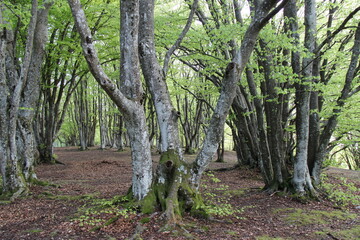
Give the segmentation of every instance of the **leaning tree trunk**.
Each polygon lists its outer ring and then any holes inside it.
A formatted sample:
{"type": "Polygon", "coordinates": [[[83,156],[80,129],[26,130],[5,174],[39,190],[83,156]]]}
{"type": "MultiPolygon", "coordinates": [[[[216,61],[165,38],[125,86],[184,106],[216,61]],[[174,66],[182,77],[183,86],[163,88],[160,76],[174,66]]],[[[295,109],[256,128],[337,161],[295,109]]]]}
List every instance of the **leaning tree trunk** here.
{"type": "Polygon", "coordinates": [[[263,1],[255,6],[255,13],[249,26],[245,34],[239,51],[234,50],[233,61],[228,64],[223,82],[223,84],[217,104],[210,122],[203,146],[194,163],[192,171],[192,183],[195,188],[199,188],[202,175],[215,153],[219,142],[220,142],[223,131],[224,125],[232,103],[236,95],[236,86],[255,46],[256,40],[260,31],[275,14],[286,4],[287,0],[285,0],[270,12],[270,11],[279,2],[276,0],[272,0],[268,1],[263,1]]]}
{"type": "Polygon", "coordinates": [[[312,171],[312,176],[316,184],[320,184],[320,176],[322,165],[327,153],[327,146],[329,145],[330,139],[336,127],[339,115],[348,98],[354,94],[360,91],[360,86],[352,90],[353,81],[356,77],[356,73],[360,67],[359,61],[360,51],[360,23],[359,23],[356,30],[355,35],[354,44],[352,50],[351,58],[350,62],[345,78],[345,83],[340,95],[337,100],[336,106],[333,110],[332,115],[327,122],[324,129],[321,133],[319,146],[316,153],[315,158],[314,167],[312,171]]]}
{"type": "Polygon", "coordinates": [[[121,91],[113,81],[111,81],[104,71],[101,66],[93,43],[91,31],[90,30],[79,0],[68,0],[76,26],[81,38],[82,49],[90,70],[96,80],[118,107],[124,118],[125,125],[128,132],[132,153],[132,163],[133,167],[132,182],[132,193],[135,199],[141,200],[148,194],[152,180],[152,162],[145,115],[143,107],[141,103],[142,94],[138,54],[138,28],[139,18],[138,9],[139,5],[138,1],[121,1],[121,44],[121,91]]]}

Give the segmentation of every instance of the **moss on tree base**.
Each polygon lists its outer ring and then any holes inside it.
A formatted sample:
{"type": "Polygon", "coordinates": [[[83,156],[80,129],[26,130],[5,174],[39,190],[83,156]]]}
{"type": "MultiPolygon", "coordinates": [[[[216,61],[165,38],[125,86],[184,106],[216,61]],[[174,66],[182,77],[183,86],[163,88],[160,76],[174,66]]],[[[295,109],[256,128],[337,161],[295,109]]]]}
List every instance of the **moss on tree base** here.
{"type": "Polygon", "coordinates": [[[176,223],[181,219],[184,212],[188,212],[194,216],[205,218],[209,217],[204,208],[203,200],[200,194],[192,188],[189,181],[190,177],[190,168],[186,162],[182,161],[177,152],[173,150],[169,150],[169,151],[162,153],[155,177],[152,184],[151,190],[144,199],[140,201],[141,212],[148,214],[154,212],[158,209],[164,212],[164,216],[168,221],[168,223],[176,223]]]}

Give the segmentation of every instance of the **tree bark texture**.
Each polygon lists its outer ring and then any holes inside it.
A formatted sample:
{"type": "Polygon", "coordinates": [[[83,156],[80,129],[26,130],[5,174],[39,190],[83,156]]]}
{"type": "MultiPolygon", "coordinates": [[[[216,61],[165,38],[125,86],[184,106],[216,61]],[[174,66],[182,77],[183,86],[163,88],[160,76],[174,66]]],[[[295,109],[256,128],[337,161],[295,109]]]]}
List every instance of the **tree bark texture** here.
{"type": "Polygon", "coordinates": [[[147,198],[144,207],[149,207],[153,208],[156,204],[160,204],[163,210],[168,223],[176,223],[179,219],[183,210],[198,209],[202,202],[197,192],[192,189],[189,184],[189,168],[183,159],[179,136],[178,123],[179,114],[175,109],[172,104],[164,75],[167,71],[161,68],[156,56],[154,36],[154,0],[140,0],[139,48],[141,66],[143,74],[154,104],[157,117],[158,125],[160,129],[160,145],[161,159],[153,182],[151,194],[147,198]]]}
{"type": "MultiPolygon", "coordinates": [[[[312,80],[313,74],[312,56],[303,58],[301,78],[302,78],[300,83],[296,84],[296,140],[297,140],[295,161],[294,166],[294,174],[292,182],[297,193],[303,195],[308,192],[313,192],[314,190],[311,182],[307,163],[308,159],[309,124],[310,102],[310,89],[309,84],[312,80]]],[[[314,52],[316,41],[316,5],[315,0],[305,0],[305,47],[310,55],[314,52]]]]}
{"type": "Polygon", "coordinates": [[[132,184],[132,191],[134,198],[139,200],[145,197],[149,191],[152,180],[152,162],[145,115],[143,107],[140,102],[142,94],[140,86],[140,77],[136,72],[139,72],[139,64],[137,58],[137,44],[124,40],[129,38],[137,43],[138,28],[139,20],[138,12],[139,5],[139,1],[121,1],[121,13],[122,21],[121,38],[121,42],[122,50],[121,59],[122,69],[121,82],[125,84],[124,89],[120,90],[114,82],[110,80],[100,65],[94,45],[92,35],[87,23],[85,15],[78,0],[68,0],[75,22],[76,26],[81,38],[81,43],[84,55],[91,72],[96,80],[118,107],[124,117],[125,125],[127,129],[130,141],[130,145],[132,150],[132,163],[133,167],[132,184]],[[133,11],[125,12],[129,7],[133,11]],[[135,75],[130,74],[135,73],[135,75]]]}
{"type": "MultiPolygon", "coordinates": [[[[33,122],[40,89],[40,71],[44,54],[44,50],[47,39],[47,27],[48,11],[52,4],[52,1],[44,1],[43,6],[39,9],[37,1],[33,0],[31,6],[31,18],[28,27],[27,39],[24,53],[20,66],[17,65],[14,46],[17,45],[14,38],[14,33],[11,28],[11,24],[6,23],[0,15],[0,20],[4,27],[1,32],[1,91],[1,113],[0,119],[1,123],[0,127],[1,137],[0,143],[1,149],[1,173],[3,180],[3,193],[7,193],[14,198],[26,193],[28,181],[36,177],[33,169],[35,153],[36,152],[34,143],[33,122]]],[[[1,9],[1,13],[6,10],[4,6],[0,5],[1,9]]]]}
{"type": "Polygon", "coordinates": [[[145,1],[147,0],[140,0],[139,48],[141,66],[145,80],[151,94],[153,103],[154,103],[161,135],[160,146],[160,151],[165,152],[169,150],[174,150],[180,154],[182,154],[178,133],[178,125],[177,121],[180,114],[175,110],[171,101],[164,75],[156,56],[154,37],[154,0],[145,1]]]}

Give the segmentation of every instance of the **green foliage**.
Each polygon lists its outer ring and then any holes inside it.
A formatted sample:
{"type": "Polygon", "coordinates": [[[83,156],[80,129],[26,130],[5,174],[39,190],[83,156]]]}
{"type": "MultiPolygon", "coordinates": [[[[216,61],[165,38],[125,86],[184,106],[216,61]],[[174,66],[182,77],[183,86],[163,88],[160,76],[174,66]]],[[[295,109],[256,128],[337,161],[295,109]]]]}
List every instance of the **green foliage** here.
{"type": "Polygon", "coordinates": [[[140,221],[140,223],[145,224],[145,223],[149,223],[151,219],[148,217],[144,217],[146,218],[142,218],[140,221]]]}
{"type": "Polygon", "coordinates": [[[222,181],[216,177],[215,176],[211,171],[209,171],[203,174],[207,176],[211,178],[209,179],[214,183],[218,183],[222,181]]]}
{"type": "Polygon", "coordinates": [[[48,186],[55,187],[59,187],[59,185],[51,183],[51,182],[41,180],[34,178],[32,178],[31,181],[32,184],[40,186],[48,186]]]}
{"type": "Polygon", "coordinates": [[[45,192],[47,191],[43,192],[37,197],[43,197],[47,199],[58,200],[68,201],[81,200],[89,200],[93,199],[95,195],[93,194],[75,195],[56,195],[50,192],[45,192]]]}
{"type": "Polygon", "coordinates": [[[330,200],[339,206],[348,206],[349,204],[356,205],[360,205],[360,197],[359,192],[360,190],[356,187],[354,183],[348,181],[348,179],[342,177],[338,178],[341,182],[338,184],[333,184],[328,181],[326,176],[322,174],[322,183],[321,185],[322,189],[330,200]]]}
{"type": "MultiPolygon", "coordinates": [[[[208,214],[220,217],[233,216],[238,219],[244,219],[239,215],[243,213],[245,208],[239,208],[229,203],[229,198],[235,196],[240,193],[236,190],[232,191],[233,190],[228,190],[229,186],[221,184],[217,187],[212,187],[210,188],[207,184],[203,184],[204,191],[203,196],[204,194],[205,204],[204,209],[208,214]]],[[[204,174],[208,177],[205,181],[213,182],[212,184],[220,183],[222,181],[214,176],[213,172],[207,172],[204,174]]],[[[241,189],[240,194],[244,193],[241,189]]]]}

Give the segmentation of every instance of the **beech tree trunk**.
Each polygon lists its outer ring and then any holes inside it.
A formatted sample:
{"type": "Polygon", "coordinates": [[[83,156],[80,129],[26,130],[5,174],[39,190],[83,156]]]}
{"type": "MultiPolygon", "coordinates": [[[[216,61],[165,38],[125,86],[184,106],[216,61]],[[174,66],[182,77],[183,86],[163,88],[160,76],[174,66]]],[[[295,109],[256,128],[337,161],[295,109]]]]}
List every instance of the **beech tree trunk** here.
{"type": "Polygon", "coordinates": [[[154,36],[154,0],[140,0],[139,48],[141,66],[144,76],[146,82],[154,104],[157,117],[158,125],[160,129],[160,145],[161,159],[152,186],[152,191],[147,198],[143,206],[145,212],[152,211],[157,204],[161,206],[169,223],[176,223],[179,219],[184,207],[188,209],[198,209],[202,204],[201,200],[194,201],[198,195],[190,186],[188,180],[189,168],[183,159],[179,136],[178,123],[179,113],[174,108],[172,104],[165,79],[166,67],[161,68],[156,56],[154,36]],[[187,206],[181,206],[180,202],[187,202],[187,206]],[[182,201],[178,198],[184,198],[182,201]]]}
{"type": "MultiPolygon", "coordinates": [[[[315,192],[311,182],[309,171],[307,163],[308,159],[309,127],[310,99],[310,89],[309,84],[312,80],[313,76],[313,68],[312,57],[309,56],[303,59],[302,67],[301,82],[296,85],[296,140],[297,140],[295,161],[294,166],[294,174],[292,182],[296,191],[299,195],[303,195],[307,193],[313,194],[315,192]]],[[[315,0],[305,0],[305,47],[309,53],[313,53],[315,48],[316,40],[316,5],[315,0]]]]}
{"type": "Polygon", "coordinates": [[[138,1],[121,1],[121,37],[120,41],[121,53],[121,91],[113,81],[112,82],[101,67],[93,42],[91,32],[88,26],[84,11],[82,9],[79,0],[67,0],[72,11],[76,26],[81,38],[81,43],[84,55],[91,72],[96,80],[118,107],[120,111],[123,115],[129,138],[132,154],[132,164],[133,168],[132,181],[132,193],[135,199],[141,200],[148,194],[152,180],[152,162],[145,115],[143,107],[141,103],[142,93],[140,78],[140,74],[138,55],[138,43],[139,5],[138,1]]]}
{"type": "MultiPolygon", "coordinates": [[[[198,192],[201,176],[212,159],[217,150],[223,134],[224,124],[235,96],[239,79],[242,72],[245,67],[253,49],[258,35],[261,29],[274,14],[282,8],[282,5],[269,14],[269,11],[276,5],[277,1],[271,1],[258,5],[253,20],[248,29],[244,38],[240,51],[234,51],[234,58],[232,62],[228,64],[223,82],[221,93],[218,102],[207,131],[206,138],[201,151],[197,157],[193,165],[189,166],[182,160],[177,127],[177,113],[172,106],[165,81],[166,65],[162,71],[157,61],[154,43],[154,32],[153,16],[154,2],[150,1],[140,0],[140,29],[139,46],[141,63],[145,79],[151,92],[157,113],[161,136],[161,146],[162,156],[157,173],[152,188],[152,194],[148,198],[150,203],[146,202],[146,207],[153,206],[156,201],[160,203],[169,222],[172,223],[178,220],[182,211],[187,210],[197,215],[201,209],[202,202],[198,192]],[[189,203],[185,206],[181,206],[181,202],[189,203]]],[[[181,34],[178,40],[175,44],[181,42],[181,34]]],[[[195,8],[193,4],[192,12],[195,8]]]]}
{"type": "Polygon", "coordinates": [[[254,48],[258,35],[261,30],[274,15],[286,4],[286,0],[279,4],[276,8],[272,10],[279,1],[273,0],[265,1],[255,4],[254,15],[241,44],[240,50],[233,52],[233,60],[228,65],[226,69],[219,98],[208,128],[208,130],[202,148],[195,161],[192,171],[192,183],[195,188],[200,187],[200,180],[202,175],[216,152],[219,141],[220,142],[223,132],[224,124],[232,103],[236,95],[237,84],[254,48]]]}
{"type": "Polygon", "coordinates": [[[0,160],[2,180],[2,193],[9,195],[13,199],[27,193],[28,182],[36,176],[33,170],[34,160],[36,150],[34,144],[33,123],[35,111],[40,89],[40,70],[44,53],[45,44],[47,40],[47,21],[49,8],[52,4],[51,1],[44,1],[43,6],[39,9],[37,0],[33,0],[31,6],[31,18],[28,27],[27,40],[20,67],[16,59],[20,56],[16,56],[15,47],[17,45],[11,25],[3,20],[2,13],[7,10],[4,5],[0,4],[0,22],[3,27],[0,33],[0,48],[1,46],[0,71],[0,105],[0,149],[0,160]]]}
{"type": "Polygon", "coordinates": [[[336,105],[334,108],[331,116],[328,120],[319,138],[319,144],[315,155],[314,166],[312,170],[312,176],[316,185],[320,183],[320,176],[322,165],[327,153],[327,148],[329,144],[332,135],[337,125],[339,115],[342,110],[342,107],[346,104],[346,100],[354,94],[360,91],[360,88],[352,86],[355,78],[356,74],[360,67],[359,59],[360,55],[360,22],[357,26],[355,33],[354,43],[351,54],[351,58],[350,62],[345,78],[345,83],[340,95],[337,100],[336,105]]]}

